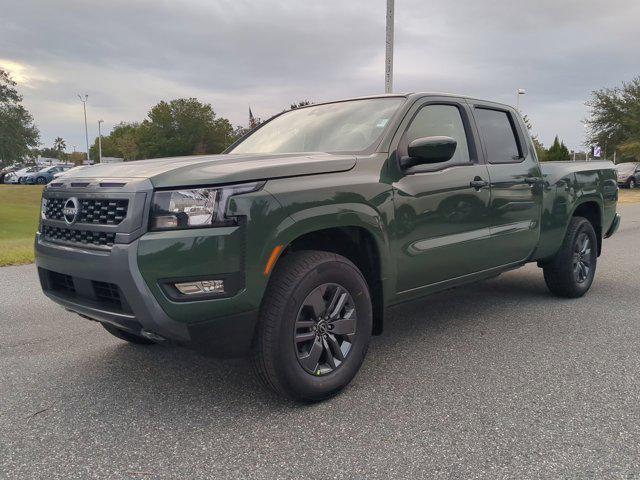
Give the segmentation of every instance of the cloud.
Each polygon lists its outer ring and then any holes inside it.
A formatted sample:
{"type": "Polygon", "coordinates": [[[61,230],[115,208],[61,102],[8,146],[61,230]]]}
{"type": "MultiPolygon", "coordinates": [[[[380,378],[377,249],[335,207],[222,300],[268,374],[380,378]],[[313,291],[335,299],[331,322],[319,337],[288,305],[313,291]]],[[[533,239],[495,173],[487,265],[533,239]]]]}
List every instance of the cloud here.
{"type": "MultiPolygon", "coordinates": [[[[89,93],[88,113],[91,133],[95,135],[97,119],[104,119],[107,130],[120,121],[142,120],[150,107],[160,100],[193,95],[212,104],[217,112],[235,123],[246,123],[248,107],[264,119],[300,98],[318,101],[382,92],[383,86],[385,0],[261,1],[232,0],[150,1],[21,0],[4,6],[0,22],[0,58],[15,66],[9,69],[29,80],[20,82],[26,103],[36,119],[47,145],[58,135],[79,148],[84,144],[82,109],[76,93],[89,93]]],[[[453,91],[514,104],[516,88],[526,88],[521,107],[531,119],[543,142],[550,143],[557,132],[571,148],[579,146],[584,138],[583,118],[588,114],[584,103],[593,89],[615,85],[639,74],[636,51],[640,36],[636,23],[640,15],[640,3],[631,0],[581,1],[470,0],[442,1],[396,0],[395,91],[453,91]]]]}

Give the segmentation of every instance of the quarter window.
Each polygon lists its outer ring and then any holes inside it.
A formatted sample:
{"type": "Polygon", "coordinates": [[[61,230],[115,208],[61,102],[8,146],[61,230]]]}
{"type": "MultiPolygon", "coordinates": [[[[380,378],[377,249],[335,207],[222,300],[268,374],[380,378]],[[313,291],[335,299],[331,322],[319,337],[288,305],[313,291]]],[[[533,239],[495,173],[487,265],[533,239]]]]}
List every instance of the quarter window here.
{"type": "Polygon", "coordinates": [[[512,120],[507,112],[503,111],[481,108],[475,109],[478,126],[486,149],[489,163],[510,163],[519,162],[522,157],[518,144],[517,138],[512,120]]]}
{"type": "Polygon", "coordinates": [[[470,163],[469,149],[465,130],[460,111],[457,106],[449,105],[427,105],[420,110],[412,121],[407,131],[407,144],[418,138],[436,136],[447,136],[456,140],[457,144],[455,154],[449,162],[454,163],[470,163]]]}

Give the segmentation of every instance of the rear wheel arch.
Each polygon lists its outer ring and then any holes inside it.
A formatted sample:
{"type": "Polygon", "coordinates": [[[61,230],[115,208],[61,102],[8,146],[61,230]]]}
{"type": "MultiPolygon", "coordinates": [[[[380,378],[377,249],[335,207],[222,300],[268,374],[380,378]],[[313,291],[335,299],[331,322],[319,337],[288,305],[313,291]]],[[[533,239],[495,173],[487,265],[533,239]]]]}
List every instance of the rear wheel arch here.
{"type": "Polygon", "coordinates": [[[601,253],[603,236],[602,219],[602,208],[599,202],[593,199],[585,199],[575,207],[570,218],[577,217],[582,217],[588,220],[592,225],[596,233],[597,245],[597,253],[599,257],[601,253]]]}

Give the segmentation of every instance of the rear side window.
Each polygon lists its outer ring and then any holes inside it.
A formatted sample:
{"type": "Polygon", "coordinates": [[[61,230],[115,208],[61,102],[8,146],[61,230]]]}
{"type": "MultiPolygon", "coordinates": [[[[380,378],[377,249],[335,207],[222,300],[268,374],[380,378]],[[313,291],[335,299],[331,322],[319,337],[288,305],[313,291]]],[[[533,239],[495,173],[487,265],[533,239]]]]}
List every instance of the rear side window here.
{"type": "Polygon", "coordinates": [[[469,149],[465,130],[461,115],[458,107],[451,105],[442,105],[434,104],[423,107],[417,114],[408,128],[406,133],[407,143],[422,137],[441,136],[447,136],[457,140],[457,145],[455,153],[449,162],[457,164],[470,162],[469,149]]]}
{"type": "Polygon", "coordinates": [[[476,120],[486,149],[489,163],[512,163],[521,161],[522,157],[513,123],[508,113],[503,111],[481,108],[476,108],[475,113],[476,120]]]}

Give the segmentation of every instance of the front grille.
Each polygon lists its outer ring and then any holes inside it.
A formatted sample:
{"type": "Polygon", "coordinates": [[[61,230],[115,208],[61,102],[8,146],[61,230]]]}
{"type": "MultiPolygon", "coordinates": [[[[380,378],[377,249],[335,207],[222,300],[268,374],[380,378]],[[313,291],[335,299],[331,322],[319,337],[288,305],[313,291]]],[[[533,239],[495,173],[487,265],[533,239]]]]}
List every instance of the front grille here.
{"type": "Polygon", "coordinates": [[[47,225],[43,225],[42,230],[45,240],[56,242],[65,242],[90,246],[112,246],[115,241],[115,233],[99,232],[93,231],[79,230],[61,227],[55,227],[47,225]]]}
{"type": "Polygon", "coordinates": [[[118,310],[122,309],[122,304],[118,287],[114,284],[105,282],[96,281],[92,281],[94,293],[98,301],[109,306],[117,308],[118,310]]]}
{"type": "Polygon", "coordinates": [[[63,220],[63,216],[62,211],[66,199],[54,198],[50,198],[46,200],[45,213],[45,218],[49,219],[58,220],[63,220]]]}
{"type": "MultiPolygon", "coordinates": [[[[118,225],[124,220],[127,214],[129,201],[125,199],[79,199],[79,211],[77,223],[84,223],[102,225],[118,225]]],[[[67,198],[48,198],[46,202],[45,211],[45,218],[53,220],[63,220],[64,218],[62,211],[67,198]]]]}
{"type": "Polygon", "coordinates": [[[128,200],[103,200],[85,199],[80,201],[80,210],[78,223],[88,223],[106,225],[118,225],[123,221],[127,214],[128,200]]]}

